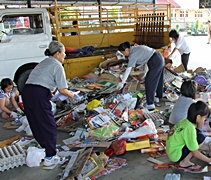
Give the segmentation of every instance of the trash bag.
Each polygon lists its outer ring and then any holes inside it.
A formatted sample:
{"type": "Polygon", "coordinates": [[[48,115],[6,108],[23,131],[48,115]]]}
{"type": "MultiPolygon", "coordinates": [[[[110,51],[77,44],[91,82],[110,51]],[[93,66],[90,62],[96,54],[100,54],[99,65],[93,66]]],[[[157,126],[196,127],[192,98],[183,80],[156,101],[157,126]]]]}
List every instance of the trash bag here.
{"type": "Polygon", "coordinates": [[[101,100],[97,100],[95,99],[93,100],[87,104],[87,105],[86,109],[89,110],[94,110],[92,109],[99,107],[97,106],[102,106],[102,101],[101,100]]]}
{"type": "Polygon", "coordinates": [[[36,147],[30,147],[27,149],[27,153],[26,162],[27,166],[31,167],[35,167],[40,166],[41,160],[44,159],[45,155],[45,149],[41,149],[36,147]]]}
{"type": "Polygon", "coordinates": [[[119,140],[122,139],[126,139],[137,138],[146,137],[146,136],[150,138],[154,138],[157,137],[157,132],[154,122],[150,119],[146,119],[141,125],[139,128],[131,132],[125,132],[118,138],[119,140]]]}
{"type": "Polygon", "coordinates": [[[115,155],[121,155],[125,153],[126,151],[126,140],[118,140],[114,142],[113,142],[111,146],[115,155]]]}

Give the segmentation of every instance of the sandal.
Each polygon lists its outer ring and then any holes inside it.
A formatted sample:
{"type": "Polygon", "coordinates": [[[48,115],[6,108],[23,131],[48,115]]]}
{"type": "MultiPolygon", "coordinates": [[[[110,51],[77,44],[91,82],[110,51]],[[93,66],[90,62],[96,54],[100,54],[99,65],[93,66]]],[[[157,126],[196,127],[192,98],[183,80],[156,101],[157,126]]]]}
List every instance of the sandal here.
{"type": "Polygon", "coordinates": [[[195,171],[199,171],[201,168],[201,166],[196,164],[194,164],[189,166],[183,167],[184,166],[179,166],[178,169],[184,170],[195,171]]]}

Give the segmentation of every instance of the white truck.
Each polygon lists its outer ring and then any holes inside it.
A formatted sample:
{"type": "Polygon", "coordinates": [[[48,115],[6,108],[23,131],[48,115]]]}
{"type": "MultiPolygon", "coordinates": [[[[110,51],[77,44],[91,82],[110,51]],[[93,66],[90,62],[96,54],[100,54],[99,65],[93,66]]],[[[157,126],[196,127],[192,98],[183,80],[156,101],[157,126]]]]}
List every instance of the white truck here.
{"type": "Polygon", "coordinates": [[[90,55],[76,56],[66,51],[67,56],[63,64],[66,73],[66,77],[69,79],[76,77],[80,78],[87,74],[95,68],[105,59],[113,55],[116,51],[119,44],[126,41],[131,43],[146,44],[157,49],[167,44],[169,40],[168,34],[169,32],[171,16],[170,5],[156,5],[156,15],[154,4],[148,4],[146,9],[144,4],[135,4],[129,7],[123,4],[118,6],[106,4],[108,5],[84,6],[76,4],[70,7],[57,5],[46,8],[16,8],[0,9],[0,80],[3,78],[11,78],[16,84],[20,92],[32,69],[45,58],[44,52],[52,39],[56,40],[64,44],[66,48],[79,48],[90,46],[95,48],[94,53],[90,55]],[[72,25],[75,20],[78,24],[75,27],[72,25]],[[94,27],[93,22],[99,22],[94,27]],[[72,35],[72,32],[77,32],[77,35],[72,35]]]}
{"type": "Polygon", "coordinates": [[[0,10],[0,21],[2,29],[2,35],[0,45],[0,79],[7,77],[12,79],[17,85],[20,90],[22,88],[28,76],[31,71],[39,62],[45,58],[44,52],[52,38],[50,21],[47,9],[37,8],[27,8],[25,9],[4,9],[0,10]],[[29,20],[26,23],[26,17],[29,20]]]}

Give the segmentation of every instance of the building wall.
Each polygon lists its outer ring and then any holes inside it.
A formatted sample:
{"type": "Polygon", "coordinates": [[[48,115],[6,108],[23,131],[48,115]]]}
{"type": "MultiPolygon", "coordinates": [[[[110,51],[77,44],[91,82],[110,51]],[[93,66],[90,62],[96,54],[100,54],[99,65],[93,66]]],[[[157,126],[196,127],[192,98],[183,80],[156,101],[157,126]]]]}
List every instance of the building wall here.
{"type": "Polygon", "coordinates": [[[208,9],[192,9],[176,8],[172,8],[171,12],[172,14],[172,20],[171,22],[172,28],[176,28],[177,23],[178,24],[180,28],[185,29],[183,28],[187,28],[188,24],[193,24],[198,20],[200,23],[205,25],[206,23],[210,18],[210,13],[208,9]]]}

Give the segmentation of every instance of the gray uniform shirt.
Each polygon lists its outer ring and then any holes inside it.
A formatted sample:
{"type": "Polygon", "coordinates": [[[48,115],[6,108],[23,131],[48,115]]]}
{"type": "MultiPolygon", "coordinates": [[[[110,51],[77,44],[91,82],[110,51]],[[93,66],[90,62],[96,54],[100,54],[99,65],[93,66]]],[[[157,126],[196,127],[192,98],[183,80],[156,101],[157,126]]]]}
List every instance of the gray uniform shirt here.
{"type": "Polygon", "coordinates": [[[68,88],[67,82],[66,81],[66,77],[62,63],[61,63],[53,57],[51,56],[41,62],[34,68],[30,74],[28,79],[26,82],[26,84],[30,84],[39,85],[44,87],[50,89],[50,91],[54,91],[57,86],[58,88],[59,89],[68,88]]]}
{"type": "Polygon", "coordinates": [[[152,56],[155,52],[155,49],[149,47],[144,45],[140,45],[138,46],[134,46],[130,47],[130,54],[128,58],[129,58],[128,67],[133,67],[140,66],[140,67],[147,63],[148,61],[152,56]]]}
{"type": "Polygon", "coordinates": [[[169,122],[172,124],[175,124],[182,120],[182,119],[187,118],[187,116],[188,110],[191,104],[195,102],[195,100],[194,99],[183,96],[180,96],[176,102],[171,113],[169,118],[169,122]]]}

